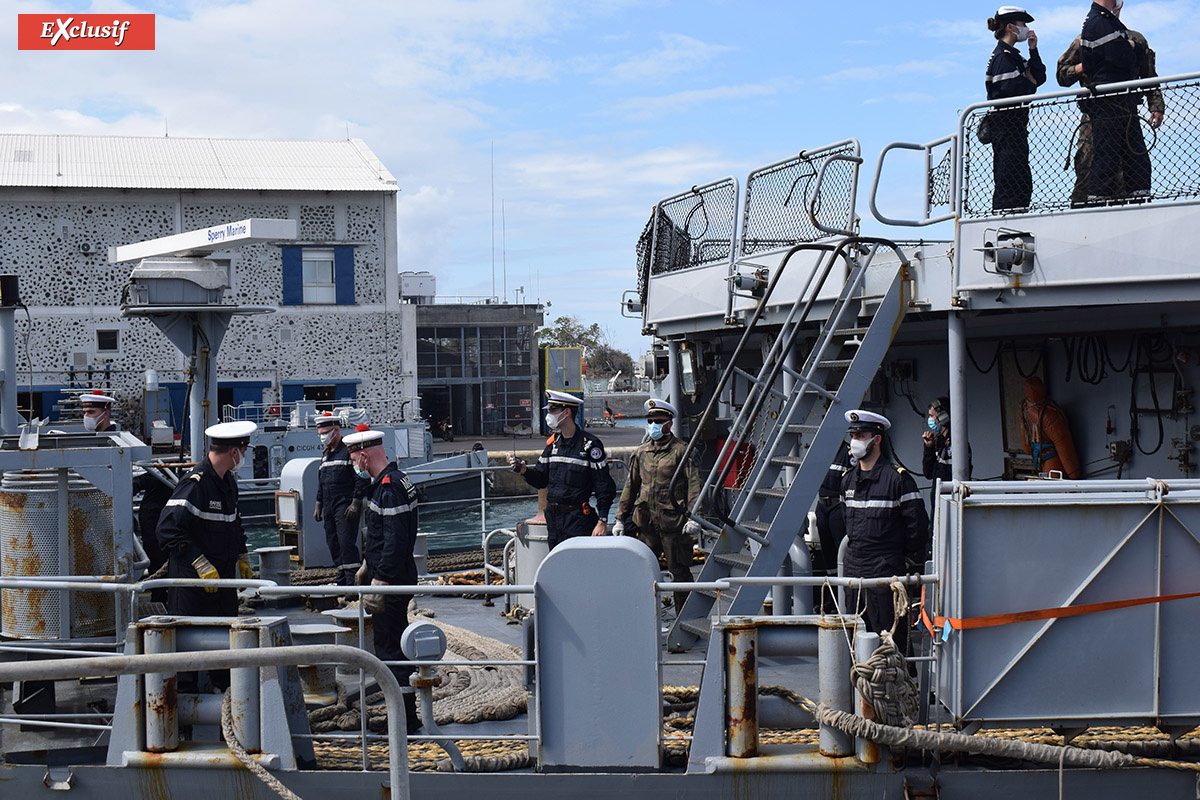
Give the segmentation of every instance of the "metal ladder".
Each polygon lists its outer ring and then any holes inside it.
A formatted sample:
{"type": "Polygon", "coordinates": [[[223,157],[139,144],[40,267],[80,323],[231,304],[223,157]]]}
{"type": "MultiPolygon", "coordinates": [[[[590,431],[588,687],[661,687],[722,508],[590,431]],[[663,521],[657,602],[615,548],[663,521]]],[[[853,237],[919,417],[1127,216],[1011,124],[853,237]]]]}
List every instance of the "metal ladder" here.
{"type": "MultiPolygon", "coordinates": [[[[757,376],[729,367],[750,381],[750,389],[692,513],[697,519],[702,506],[712,509],[734,459],[753,430],[771,398],[782,403],[778,416],[762,429],[762,451],[753,454],[754,465],[727,514],[719,514],[724,524],[697,581],[708,583],[730,577],[769,578],[777,576],[800,530],[845,431],[843,412],[859,406],[884,358],[908,305],[908,262],[893,242],[869,237],[848,237],[835,246],[809,243],[792,248],[782,262],[758,308],[761,312],[790,257],[803,250],[823,251],[807,283],[788,312],[757,376]],[[821,289],[839,258],[852,267],[802,369],[787,364],[821,289]],[[895,252],[897,265],[874,269],[871,284],[882,287],[880,294],[865,295],[867,272],[880,248],[895,252]],[[778,386],[780,376],[789,376],[793,385],[786,394],[778,386]]],[[[668,649],[682,653],[709,634],[712,616],[758,614],[769,587],[743,583],[730,592],[692,591],[668,634],[668,649]]],[[[741,351],[763,316],[757,312],[748,324],[737,352],[741,351]]]]}

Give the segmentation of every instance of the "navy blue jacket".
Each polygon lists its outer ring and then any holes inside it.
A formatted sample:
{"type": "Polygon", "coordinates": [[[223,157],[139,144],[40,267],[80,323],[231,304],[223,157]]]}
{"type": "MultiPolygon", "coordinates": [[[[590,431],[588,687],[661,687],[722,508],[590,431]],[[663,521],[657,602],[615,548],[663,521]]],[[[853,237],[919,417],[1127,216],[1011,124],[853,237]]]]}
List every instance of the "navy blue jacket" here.
{"type": "Polygon", "coordinates": [[[848,471],[842,483],[845,525],[849,542],[845,573],[854,577],[882,577],[881,569],[893,575],[903,571],[905,559],[923,560],[929,528],[929,521],[924,502],[910,473],[881,457],[871,471],[863,472],[860,465],[848,471]]]}
{"type": "Polygon", "coordinates": [[[580,508],[595,494],[597,514],[601,520],[606,519],[616,495],[616,488],[608,468],[606,452],[601,441],[581,428],[577,428],[575,435],[565,440],[560,432],[553,435],[535,465],[528,465],[524,475],[526,482],[537,489],[548,488],[547,499],[549,503],[568,505],[580,508]]]}
{"type": "Polygon", "coordinates": [[[247,551],[246,540],[238,508],[238,488],[232,470],[223,477],[219,477],[207,457],[179,482],[159,519],[156,533],[162,547],[182,565],[190,566],[201,554],[218,569],[222,578],[237,578],[233,565],[239,555],[247,551]]]}
{"type": "Polygon", "coordinates": [[[1134,80],[1139,76],[1140,57],[1131,43],[1126,26],[1109,10],[1093,2],[1081,32],[1081,60],[1084,72],[1090,84],[1095,85],[1134,80]]]}
{"type": "Polygon", "coordinates": [[[987,66],[985,83],[988,100],[993,100],[1033,94],[1047,80],[1047,70],[1036,49],[1031,50],[1030,58],[1027,62],[1015,47],[1000,40],[993,51],[987,66]],[[1030,80],[1027,72],[1032,73],[1034,80],[1030,80]]]}
{"type": "Polygon", "coordinates": [[[360,481],[350,460],[348,449],[340,440],[338,445],[332,450],[323,450],[318,475],[318,487],[317,502],[322,502],[326,515],[338,512],[354,497],[364,496],[367,481],[362,481],[362,486],[357,485],[360,481]]]}
{"type": "Polygon", "coordinates": [[[363,552],[371,577],[395,585],[416,585],[417,571],[413,555],[417,534],[417,494],[414,486],[404,473],[397,468],[394,462],[389,462],[370,484],[365,505],[365,527],[363,552]]]}

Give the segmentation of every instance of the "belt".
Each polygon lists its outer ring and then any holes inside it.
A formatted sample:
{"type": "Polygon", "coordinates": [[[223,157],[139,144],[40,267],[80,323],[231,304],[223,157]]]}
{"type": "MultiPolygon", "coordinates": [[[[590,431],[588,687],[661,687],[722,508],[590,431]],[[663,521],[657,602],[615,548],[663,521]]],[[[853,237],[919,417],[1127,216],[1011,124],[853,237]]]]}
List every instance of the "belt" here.
{"type": "Polygon", "coordinates": [[[818,499],[819,504],[828,506],[835,505],[841,502],[841,496],[819,496],[818,499]]]}
{"type": "Polygon", "coordinates": [[[550,511],[557,513],[561,513],[582,512],[583,504],[574,504],[552,503],[548,502],[546,508],[550,511]]]}

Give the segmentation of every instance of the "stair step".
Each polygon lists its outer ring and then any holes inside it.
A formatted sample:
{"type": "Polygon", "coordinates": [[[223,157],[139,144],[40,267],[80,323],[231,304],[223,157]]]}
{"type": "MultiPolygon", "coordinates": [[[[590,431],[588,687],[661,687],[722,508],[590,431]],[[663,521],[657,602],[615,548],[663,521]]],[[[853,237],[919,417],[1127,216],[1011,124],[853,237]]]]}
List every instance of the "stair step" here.
{"type": "Polygon", "coordinates": [[[752,532],[762,535],[766,535],[769,531],[771,523],[753,519],[738,523],[743,527],[752,532]]]}
{"type": "MultiPolygon", "coordinates": [[[[718,562],[727,566],[739,568],[744,571],[749,569],[753,561],[753,557],[748,553],[743,552],[733,553],[711,554],[710,557],[718,562]]],[[[750,524],[742,523],[744,527],[750,528],[750,524]]]]}
{"type": "Polygon", "coordinates": [[[820,427],[819,425],[803,424],[789,424],[785,426],[785,433],[790,434],[797,434],[816,433],[820,427]]]}
{"type": "Polygon", "coordinates": [[[865,335],[870,329],[866,327],[857,327],[853,328],[848,328],[838,329],[834,331],[834,335],[841,336],[858,336],[865,335]]]}
{"type": "Polygon", "coordinates": [[[798,467],[802,466],[804,460],[804,456],[775,456],[770,459],[771,466],[798,467]]]}
{"type": "Polygon", "coordinates": [[[769,498],[783,499],[787,493],[787,489],[782,487],[771,487],[769,488],[759,489],[755,490],[755,496],[769,498]]]}
{"type": "Polygon", "coordinates": [[[701,618],[689,619],[680,620],[678,624],[682,629],[699,637],[708,637],[711,632],[711,622],[709,618],[705,617],[701,618]]]}
{"type": "Polygon", "coordinates": [[[831,359],[829,360],[822,360],[818,362],[818,367],[833,369],[847,369],[852,365],[853,361],[852,359],[831,359]]]}

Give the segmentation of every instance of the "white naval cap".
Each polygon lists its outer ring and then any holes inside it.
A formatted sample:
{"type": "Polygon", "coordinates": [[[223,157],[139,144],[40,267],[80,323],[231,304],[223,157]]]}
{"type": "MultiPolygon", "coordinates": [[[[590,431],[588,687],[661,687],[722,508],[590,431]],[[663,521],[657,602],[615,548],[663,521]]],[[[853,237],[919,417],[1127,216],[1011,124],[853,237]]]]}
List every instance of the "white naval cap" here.
{"type": "Polygon", "coordinates": [[[320,427],[332,425],[340,425],[340,417],[336,416],[331,413],[326,411],[313,416],[313,422],[318,428],[320,427]]]}
{"type": "Polygon", "coordinates": [[[79,395],[80,402],[86,405],[90,404],[95,405],[112,405],[116,403],[115,398],[94,391],[79,395]]]}
{"type": "Polygon", "coordinates": [[[548,405],[552,406],[556,405],[576,409],[580,406],[582,402],[581,398],[575,396],[565,392],[554,390],[546,390],[545,394],[548,405]]]}
{"type": "Polygon", "coordinates": [[[677,415],[675,407],[670,403],[664,400],[651,398],[645,401],[644,407],[647,414],[655,412],[665,413],[673,417],[677,415]]]}
{"type": "Polygon", "coordinates": [[[240,420],[215,424],[205,429],[205,435],[209,437],[211,445],[218,446],[245,446],[249,444],[250,436],[259,428],[255,422],[247,420],[240,420]]]}
{"type": "Polygon", "coordinates": [[[344,436],[342,440],[349,452],[356,452],[371,447],[383,444],[384,435],[383,431],[371,430],[367,424],[359,424],[355,429],[354,433],[344,436]]]}
{"type": "Polygon", "coordinates": [[[1006,5],[999,8],[996,13],[994,18],[999,22],[1023,22],[1028,23],[1034,21],[1034,17],[1023,8],[1013,5],[1006,5]]]}
{"type": "Polygon", "coordinates": [[[887,431],[891,426],[890,421],[883,415],[861,409],[856,409],[845,412],[844,417],[848,425],[848,431],[852,432],[861,431],[869,431],[879,433],[887,431]]]}

